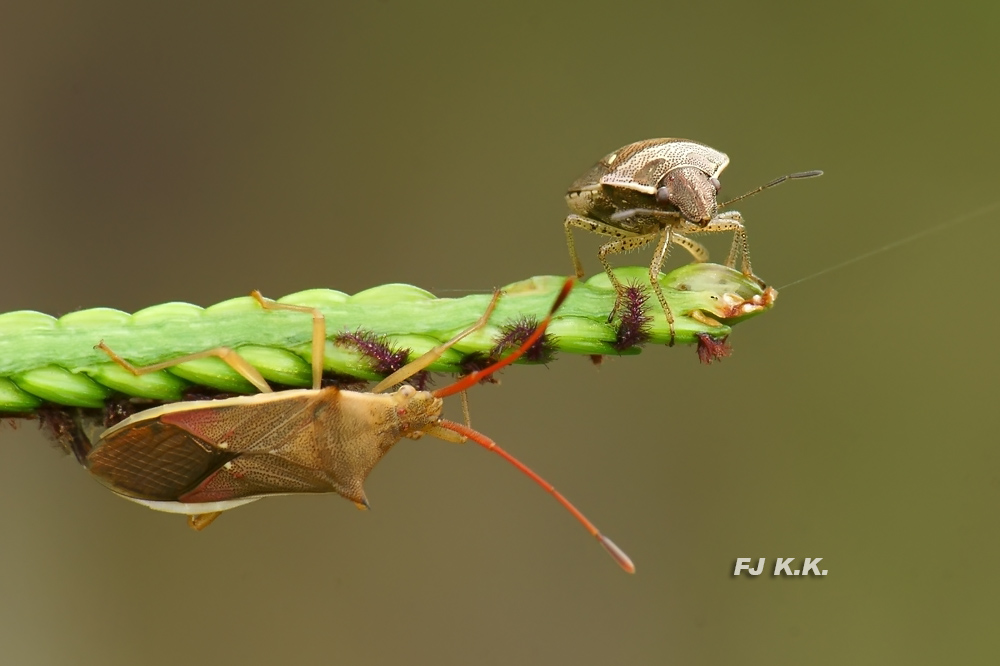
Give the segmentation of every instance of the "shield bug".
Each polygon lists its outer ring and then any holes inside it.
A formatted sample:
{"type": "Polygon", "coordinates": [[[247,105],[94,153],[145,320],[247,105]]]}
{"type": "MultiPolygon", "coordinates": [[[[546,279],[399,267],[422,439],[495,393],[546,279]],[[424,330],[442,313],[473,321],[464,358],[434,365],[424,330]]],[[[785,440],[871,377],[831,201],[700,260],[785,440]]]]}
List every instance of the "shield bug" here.
{"type": "Polygon", "coordinates": [[[694,234],[732,232],[735,236],[725,265],[733,268],[740,257],[742,273],[761,282],[753,275],[743,218],[738,211],[719,212],[722,208],[787,180],[820,176],[822,171],[810,171],[783,176],[724,204],[718,204],[717,195],[721,188],[719,177],[729,162],[728,155],[696,142],[675,138],[659,138],[633,143],[607,155],[569,187],[566,198],[571,213],[564,221],[567,242],[577,277],[584,277],[584,272],[575,248],[573,228],[584,229],[614,239],[601,246],[598,255],[619,297],[608,319],[614,319],[625,289],[613,273],[607,256],[639,249],[656,240],[657,244],[649,270],[650,282],[673,332],[673,316],[660,287],[658,276],[672,244],[684,247],[698,263],[708,261],[708,250],[687,236],[694,234]]]}
{"type": "Polygon", "coordinates": [[[500,294],[496,294],[482,317],[472,326],[388,376],[368,393],[321,386],[326,330],[322,313],[318,309],[275,303],[253,293],[263,308],[313,313],[312,362],[312,388],[273,392],[259,372],[232,350],[223,347],[145,367],[135,367],[102,343],[97,345],[117,363],[136,375],[153,372],[198,358],[217,356],[262,391],[255,395],[174,403],[142,411],[103,432],[85,461],[90,472],[115,493],[153,509],[189,515],[189,525],[202,530],[223,511],[272,495],[307,493],[337,493],[364,509],[369,505],[361,485],[378,461],[403,437],[417,439],[426,434],[453,442],[472,440],[507,460],[546,490],[588,530],[626,571],[634,572],[632,561],[557,490],[486,436],[465,425],[441,418],[444,397],[460,393],[518,359],[543,336],[552,316],[571,291],[572,278],[566,282],[547,316],[514,352],[483,369],[466,375],[447,387],[425,392],[405,385],[390,393],[382,392],[427,367],[458,341],[485,325],[500,294]]]}

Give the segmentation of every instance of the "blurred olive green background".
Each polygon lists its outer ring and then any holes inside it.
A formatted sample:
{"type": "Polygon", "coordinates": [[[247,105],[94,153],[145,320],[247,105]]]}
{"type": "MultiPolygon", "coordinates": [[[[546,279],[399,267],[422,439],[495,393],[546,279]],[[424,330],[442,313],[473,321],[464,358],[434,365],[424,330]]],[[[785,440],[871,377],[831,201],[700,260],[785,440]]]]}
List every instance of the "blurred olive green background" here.
{"type": "MultiPolygon", "coordinates": [[[[432,440],[401,443],[368,480],[374,510],[365,515],[338,497],[279,498],[234,511],[204,533],[111,495],[42,438],[31,423],[0,433],[0,662],[14,664],[348,663],[389,664],[995,664],[1000,577],[992,559],[998,548],[996,225],[998,212],[783,291],[774,312],[736,328],[732,358],[705,368],[690,348],[657,348],[595,368],[582,357],[564,357],[547,368],[516,368],[471,395],[474,424],[548,477],[636,559],[638,575],[625,576],[552,500],[492,455],[432,440]],[[737,557],[822,557],[826,578],[732,577],[737,557]]],[[[272,296],[324,285],[349,292],[400,280],[449,295],[571,269],[562,230],[564,188],[603,154],[635,140],[666,135],[696,139],[730,154],[723,193],[731,197],[789,171],[824,168],[825,178],[787,185],[742,203],[757,272],[777,286],[998,200],[997,3],[625,3],[435,4],[390,1],[361,3],[5,3],[0,11],[0,311],[34,309],[56,314],[98,305],[133,310],[171,299],[207,305],[257,288],[272,296]]],[[[597,272],[597,239],[579,235],[587,269],[597,272]]],[[[624,259],[648,263],[649,250],[624,259]]],[[[721,259],[725,240],[710,243],[721,259]]]]}

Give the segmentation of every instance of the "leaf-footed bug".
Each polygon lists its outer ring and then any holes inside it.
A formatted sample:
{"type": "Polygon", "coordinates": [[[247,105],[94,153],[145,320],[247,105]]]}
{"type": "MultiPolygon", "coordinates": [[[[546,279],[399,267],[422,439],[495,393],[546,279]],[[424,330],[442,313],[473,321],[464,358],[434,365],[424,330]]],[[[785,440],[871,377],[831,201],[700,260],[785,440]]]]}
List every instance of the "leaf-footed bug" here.
{"type": "Polygon", "coordinates": [[[85,460],[89,471],[116,494],[158,510],[189,515],[189,525],[201,530],[224,511],[269,495],[334,492],[367,509],[362,483],[381,458],[403,437],[417,439],[426,434],[456,443],[470,439],[505,459],[551,494],[594,536],[627,573],[636,571],[630,559],[553,486],[484,435],[464,425],[441,418],[443,398],[465,390],[521,357],[544,333],[553,315],[568,295],[575,281],[568,279],[546,317],[515,351],[484,369],[464,376],[449,386],[428,392],[404,385],[392,393],[381,393],[425,368],[463,338],[486,324],[500,295],[496,293],[486,312],[474,325],[385,378],[369,393],[321,387],[326,330],[323,315],[318,309],[272,302],[254,291],[253,296],[265,309],[298,311],[313,314],[312,360],[313,388],[273,392],[259,372],[230,348],[218,348],[143,367],[134,367],[101,342],[99,347],[115,362],[136,375],[159,371],[190,360],[212,356],[221,358],[262,392],[255,395],[167,404],[140,412],[104,432],[85,460]]]}
{"type": "Polygon", "coordinates": [[[600,247],[599,258],[619,296],[608,320],[614,319],[625,289],[612,272],[607,255],[632,251],[658,240],[649,269],[650,282],[669,324],[673,339],[673,316],[659,283],[658,276],[672,243],[683,247],[700,263],[708,260],[708,250],[687,236],[691,234],[734,232],[734,239],[725,265],[733,268],[739,256],[743,273],[763,284],[752,272],[744,220],[738,211],[719,212],[722,208],[787,180],[820,176],[822,171],[810,171],[785,175],[721,205],[716,200],[721,187],[719,176],[730,161],[727,155],[702,144],[679,138],[658,138],[629,144],[607,155],[569,187],[566,199],[572,212],[564,221],[567,243],[577,276],[583,278],[584,272],[575,248],[573,227],[614,238],[600,247]]]}

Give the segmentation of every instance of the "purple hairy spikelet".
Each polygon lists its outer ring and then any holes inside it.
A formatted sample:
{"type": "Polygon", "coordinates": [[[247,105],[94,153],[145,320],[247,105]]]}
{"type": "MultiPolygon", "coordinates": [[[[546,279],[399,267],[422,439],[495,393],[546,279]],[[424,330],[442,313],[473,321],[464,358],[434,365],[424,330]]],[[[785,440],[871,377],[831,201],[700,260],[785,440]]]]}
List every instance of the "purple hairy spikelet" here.
{"type": "Polygon", "coordinates": [[[646,304],[650,295],[635,280],[625,287],[618,310],[618,323],[615,342],[611,345],[618,351],[622,351],[645,344],[650,338],[649,327],[653,317],[648,314],[649,308],[646,304]]]}
{"type": "Polygon", "coordinates": [[[388,375],[403,367],[407,361],[411,350],[407,348],[394,348],[385,336],[378,335],[370,331],[359,329],[352,333],[350,332],[341,333],[334,338],[335,344],[354,348],[371,361],[373,370],[379,374],[388,375]]]}
{"type": "MultiPolygon", "coordinates": [[[[497,359],[479,352],[472,352],[464,357],[460,364],[461,372],[461,376],[465,376],[484,369],[496,361],[497,359]]],[[[480,380],[480,384],[491,383],[492,385],[500,382],[492,374],[480,380]]]]}
{"type": "Polygon", "coordinates": [[[727,337],[715,338],[705,333],[698,333],[698,355],[701,362],[705,364],[710,364],[714,361],[717,361],[729,356],[732,352],[732,348],[727,342],[727,337]]]}
{"type": "Polygon", "coordinates": [[[321,388],[327,388],[332,386],[343,390],[364,391],[368,385],[367,381],[345,374],[340,373],[324,372],[321,382],[321,388]]]}
{"type": "Polygon", "coordinates": [[[428,390],[429,385],[433,383],[430,371],[423,370],[415,374],[405,381],[405,382],[420,391],[428,390]]]}
{"type": "MultiPolygon", "coordinates": [[[[525,316],[511,323],[503,325],[500,329],[501,332],[489,354],[489,358],[498,360],[524,343],[539,326],[536,318],[525,316]]],[[[547,363],[553,359],[555,354],[555,342],[549,334],[545,333],[524,353],[523,358],[531,362],[547,363]]]]}
{"type": "MultiPolygon", "coordinates": [[[[43,405],[36,410],[40,428],[48,435],[50,439],[58,444],[68,453],[72,453],[81,465],[86,465],[86,457],[92,447],[92,443],[81,427],[79,418],[75,418],[73,408],[64,407],[56,405],[43,405]]],[[[98,418],[99,410],[90,410],[76,409],[76,415],[88,413],[94,421],[98,418]]]]}

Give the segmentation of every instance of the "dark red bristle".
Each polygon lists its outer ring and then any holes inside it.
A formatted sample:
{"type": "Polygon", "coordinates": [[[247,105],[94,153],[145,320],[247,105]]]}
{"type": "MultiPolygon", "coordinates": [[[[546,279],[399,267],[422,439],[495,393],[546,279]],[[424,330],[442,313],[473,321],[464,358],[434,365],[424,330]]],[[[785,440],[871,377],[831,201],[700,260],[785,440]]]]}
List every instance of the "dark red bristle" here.
{"type": "Polygon", "coordinates": [[[701,362],[705,364],[710,364],[714,361],[720,360],[731,355],[732,350],[731,346],[727,343],[727,337],[715,338],[708,334],[704,333],[698,333],[698,355],[701,362]]]}
{"type": "MultiPolygon", "coordinates": [[[[493,363],[498,359],[486,355],[480,352],[472,352],[464,357],[460,363],[461,375],[468,375],[483,370],[493,363]]],[[[490,383],[495,384],[499,381],[492,375],[488,375],[481,380],[480,384],[490,383]]]]}
{"type": "Polygon", "coordinates": [[[372,364],[372,369],[379,374],[388,375],[400,369],[406,364],[411,350],[404,348],[393,348],[386,337],[361,329],[352,333],[346,332],[334,337],[335,344],[354,348],[370,360],[372,364]]]}
{"type": "Polygon", "coordinates": [[[139,411],[146,408],[145,406],[140,406],[141,403],[134,402],[125,396],[119,395],[115,395],[105,401],[104,408],[104,426],[109,428],[128,418],[139,411]]]}
{"type": "Polygon", "coordinates": [[[364,391],[368,384],[367,381],[345,374],[339,373],[325,372],[322,377],[321,382],[321,388],[327,388],[332,386],[343,390],[364,391]]]}
{"type": "Polygon", "coordinates": [[[645,289],[634,281],[626,286],[621,298],[621,303],[618,310],[618,325],[616,331],[616,338],[613,345],[616,350],[622,351],[645,344],[650,338],[649,327],[653,317],[648,314],[649,308],[646,304],[649,296],[645,289]]]}
{"type": "MultiPolygon", "coordinates": [[[[489,355],[491,359],[499,359],[525,342],[538,327],[538,320],[532,317],[526,316],[511,323],[503,325],[500,329],[500,333],[489,355]]],[[[524,353],[523,358],[531,362],[542,363],[547,363],[554,358],[554,343],[549,334],[545,333],[524,353]]]]}
{"type": "Polygon", "coordinates": [[[430,371],[423,370],[417,373],[405,381],[407,383],[415,388],[419,391],[425,391],[433,383],[430,371]]]}
{"type": "Polygon", "coordinates": [[[209,387],[194,385],[184,389],[182,393],[183,401],[193,401],[218,400],[236,397],[243,394],[238,393],[223,391],[209,387]]]}
{"type": "Polygon", "coordinates": [[[85,420],[95,424],[103,420],[104,416],[101,409],[92,409],[65,407],[57,405],[44,405],[36,410],[36,414],[39,421],[39,428],[44,432],[67,453],[72,453],[81,465],[86,465],[86,458],[92,447],[92,443],[88,438],[81,424],[85,420]]]}

